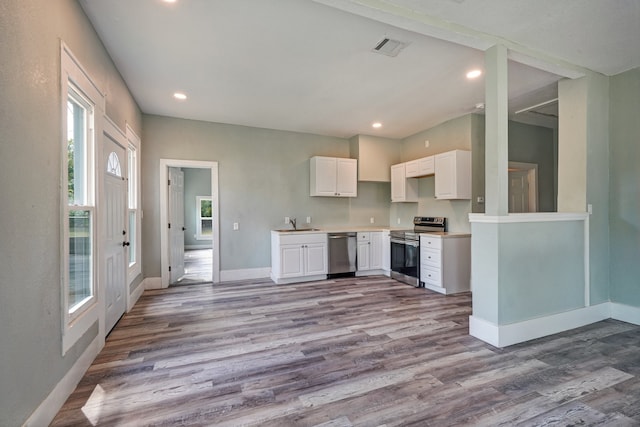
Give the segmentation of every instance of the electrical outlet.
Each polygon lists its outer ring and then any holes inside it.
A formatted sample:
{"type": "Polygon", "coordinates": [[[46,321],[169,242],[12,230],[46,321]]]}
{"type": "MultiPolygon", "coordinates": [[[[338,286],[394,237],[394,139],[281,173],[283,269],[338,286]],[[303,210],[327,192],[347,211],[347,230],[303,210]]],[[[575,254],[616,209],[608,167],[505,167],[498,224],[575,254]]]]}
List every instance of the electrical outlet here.
{"type": "Polygon", "coordinates": [[[290,222],[290,217],[285,217],[284,220],[285,224],[289,224],[290,222]]]}
{"type": "Polygon", "coordinates": [[[371,217],[370,219],[370,223],[373,224],[374,224],[375,220],[374,217],[371,217]]]}
{"type": "Polygon", "coordinates": [[[481,204],[484,203],[484,197],[482,196],[478,196],[477,199],[477,203],[481,204]]]}
{"type": "Polygon", "coordinates": [[[431,145],[430,144],[429,140],[425,140],[425,148],[427,148],[431,145]]]}
{"type": "Polygon", "coordinates": [[[400,224],[401,222],[401,220],[398,216],[397,220],[397,224],[400,224]]]}
{"type": "Polygon", "coordinates": [[[309,224],[311,223],[311,218],[312,217],[308,216],[306,218],[306,223],[309,224]]]}
{"type": "Polygon", "coordinates": [[[233,224],[233,230],[238,230],[239,228],[239,223],[235,222],[233,224]]]}

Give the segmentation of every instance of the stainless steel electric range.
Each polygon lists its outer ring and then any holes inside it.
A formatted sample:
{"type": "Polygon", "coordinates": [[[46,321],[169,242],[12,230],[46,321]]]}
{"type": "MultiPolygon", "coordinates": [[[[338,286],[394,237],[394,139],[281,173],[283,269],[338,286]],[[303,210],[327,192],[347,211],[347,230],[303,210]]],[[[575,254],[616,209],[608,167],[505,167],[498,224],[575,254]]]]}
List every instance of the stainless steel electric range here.
{"type": "Polygon", "coordinates": [[[397,280],[415,287],[420,287],[420,282],[419,277],[420,261],[419,234],[423,233],[438,232],[443,232],[447,231],[447,219],[443,217],[417,217],[413,219],[414,228],[409,230],[394,230],[390,232],[391,250],[391,277],[397,280]]]}

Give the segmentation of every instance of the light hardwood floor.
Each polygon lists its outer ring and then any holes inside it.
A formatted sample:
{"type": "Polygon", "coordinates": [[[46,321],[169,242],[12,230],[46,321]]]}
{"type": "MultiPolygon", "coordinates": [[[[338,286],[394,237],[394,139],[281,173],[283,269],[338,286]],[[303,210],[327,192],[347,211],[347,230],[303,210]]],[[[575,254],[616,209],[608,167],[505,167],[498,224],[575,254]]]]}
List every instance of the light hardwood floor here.
{"type": "Polygon", "coordinates": [[[53,426],[179,425],[252,426],[499,426],[640,425],[640,327],[612,320],[500,350],[469,336],[470,294],[444,296],[378,276],[276,286],[269,280],[218,284],[184,286],[145,292],[133,310],[121,319],[101,352],[53,422],[53,426]]]}

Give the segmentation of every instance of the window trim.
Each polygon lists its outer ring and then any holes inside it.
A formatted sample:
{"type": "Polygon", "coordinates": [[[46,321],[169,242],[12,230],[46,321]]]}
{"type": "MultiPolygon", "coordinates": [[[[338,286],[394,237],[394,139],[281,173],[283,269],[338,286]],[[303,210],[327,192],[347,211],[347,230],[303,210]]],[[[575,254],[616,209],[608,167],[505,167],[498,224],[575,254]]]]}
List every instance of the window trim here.
{"type": "Polygon", "coordinates": [[[61,204],[60,227],[61,265],[60,284],[61,290],[62,356],[99,320],[98,255],[97,251],[98,231],[96,214],[97,186],[96,176],[97,164],[97,139],[102,133],[102,123],[104,111],[104,97],[66,45],[61,42],[61,133],[60,137],[61,145],[61,192],[60,196],[61,204]],[[68,205],[67,146],[67,104],[72,89],[90,106],[92,117],[92,128],[89,135],[90,139],[88,150],[90,155],[87,161],[88,166],[91,170],[87,181],[88,205],[78,206],[72,206],[68,205]],[[91,210],[91,229],[92,277],[93,295],[87,298],[77,307],[73,311],[69,310],[69,239],[70,234],[68,217],[70,210],[79,209],[91,210]]]}
{"type": "Polygon", "coordinates": [[[140,139],[130,126],[126,123],[127,155],[127,177],[128,181],[127,190],[128,194],[127,201],[127,222],[126,220],[127,231],[130,239],[136,239],[131,244],[135,251],[135,262],[131,263],[127,261],[127,284],[129,285],[142,273],[141,234],[141,219],[142,215],[140,183],[141,141],[140,139]],[[135,225],[135,236],[132,236],[129,227],[129,216],[132,211],[136,212],[135,225]],[[131,174],[130,161],[129,153],[131,150],[135,153],[133,174],[131,174]],[[135,192],[133,199],[135,202],[135,207],[131,208],[132,197],[129,193],[132,186],[135,192]]]}
{"type": "Polygon", "coordinates": [[[213,207],[212,210],[212,215],[211,219],[212,223],[212,235],[208,236],[202,234],[202,219],[207,219],[202,217],[201,216],[201,202],[204,200],[209,200],[213,205],[213,200],[212,196],[196,196],[196,233],[195,240],[213,240],[213,207]]]}

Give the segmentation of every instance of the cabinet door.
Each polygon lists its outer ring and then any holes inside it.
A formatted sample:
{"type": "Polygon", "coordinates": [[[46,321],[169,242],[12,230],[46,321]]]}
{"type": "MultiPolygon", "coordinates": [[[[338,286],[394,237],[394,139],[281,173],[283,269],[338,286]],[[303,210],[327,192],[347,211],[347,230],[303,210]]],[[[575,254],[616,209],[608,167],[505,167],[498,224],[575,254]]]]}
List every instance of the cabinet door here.
{"type": "Polygon", "coordinates": [[[320,196],[335,196],[336,190],[337,166],[336,159],[327,157],[315,157],[311,159],[313,163],[311,168],[312,174],[312,190],[311,195],[320,196]]]}
{"type": "Polygon", "coordinates": [[[359,271],[370,270],[370,241],[359,241],[357,248],[357,270],[359,271]]]}
{"type": "Polygon", "coordinates": [[[328,270],[327,265],[327,243],[313,243],[305,245],[305,275],[318,275],[327,274],[328,270]]]}
{"type": "Polygon", "coordinates": [[[418,172],[421,176],[435,174],[435,160],[434,156],[428,156],[418,160],[418,172]]]}
{"type": "Polygon", "coordinates": [[[370,243],[370,269],[374,270],[378,270],[383,268],[383,232],[371,232],[370,243]]]}
{"type": "Polygon", "coordinates": [[[405,197],[405,164],[399,164],[391,166],[391,197],[392,201],[404,201],[405,197]]]}
{"type": "Polygon", "coordinates": [[[454,150],[446,153],[439,154],[435,156],[435,197],[439,199],[471,199],[471,152],[462,150],[454,150]]]}
{"type": "Polygon", "coordinates": [[[435,162],[435,198],[448,199],[455,197],[455,174],[456,170],[455,163],[455,152],[452,151],[436,155],[435,162]]]}
{"type": "Polygon", "coordinates": [[[281,275],[282,278],[295,277],[300,277],[304,275],[304,266],[303,245],[299,244],[293,244],[291,245],[283,245],[280,247],[281,275]]]}
{"type": "Polygon", "coordinates": [[[336,195],[343,197],[357,197],[357,160],[355,159],[338,158],[336,165],[336,195]]]}
{"type": "Polygon", "coordinates": [[[416,177],[420,176],[419,164],[419,160],[415,160],[407,162],[406,161],[405,168],[405,178],[416,177]]]}

